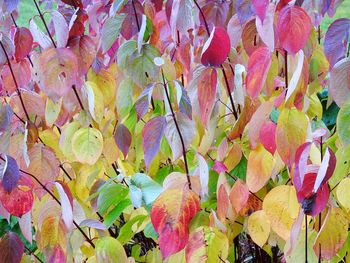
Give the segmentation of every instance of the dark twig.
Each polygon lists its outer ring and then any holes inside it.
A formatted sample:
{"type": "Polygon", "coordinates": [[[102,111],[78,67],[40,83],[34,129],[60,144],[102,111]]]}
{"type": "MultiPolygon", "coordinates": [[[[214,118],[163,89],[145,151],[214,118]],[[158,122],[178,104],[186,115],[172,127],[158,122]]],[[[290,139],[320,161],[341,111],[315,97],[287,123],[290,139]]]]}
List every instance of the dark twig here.
{"type": "Polygon", "coordinates": [[[235,107],[231,92],[230,91],[229,85],[226,73],[225,72],[224,68],[221,64],[221,67],[224,78],[226,86],[227,94],[229,98],[231,103],[232,109],[233,114],[236,120],[238,119],[238,115],[236,110],[235,107]]]}
{"type": "Polygon", "coordinates": [[[285,62],[284,60],[285,64],[285,68],[284,66],[285,72],[285,82],[286,92],[288,88],[288,62],[287,55],[288,57],[288,53],[285,49],[285,56],[284,54],[285,62]]]}
{"type": "Polygon", "coordinates": [[[38,256],[34,254],[34,252],[25,246],[25,251],[26,249],[29,255],[33,255],[36,259],[37,260],[42,263],[44,263],[38,256]]]}
{"type": "Polygon", "coordinates": [[[305,213],[305,263],[308,263],[308,235],[307,231],[308,232],[307,216],[305,213]]]}
{"type": "Polygon", "coordinates": [[[134,0],[131,0],[134,13],[134,15],[135,17],[138,30],[139,32],[140,30],[140,25],[138,19],[135,5],[134,0]]]}
{"type": "Polygon", "coordinates": [[[83,111],[84,109],[84,107],[82,102],[80,98],[75,85],[72,85],[72,88],[78,101],[80,106],[83,111]]]}
{"type": "Polygon", "coordinates": [[[166,81],[164,75],[163,69],[161,69],[161,71],[164,87],[167,99],[172,115],[177,131],[178,132],[182,147],[183,156],[185,165],[187,181],[188,181],[189,189],[192,189],[189,173],[189,170],[187,161],[186,150],[184,140],[180,129],[177,121],[175,113],[172,106],[170,98],[166,81]]]}
{"type": "Polygon", "coordinates": [[[14,74],[11,63],[6,50],[1,40],[0,43],[0,44],[3,51],[6,57],[9,68],[15,85],[16,89],[17,92],[22,106],[25,114],[28,120],[30,120],[29,115],[24,104],[24,102],[21,93],[19,89],[19,87],[14,74]]]}
{"type": "Polygon", "coordinates": [[[204,14],[201,8],[196,0],[194,0],[194,2],[198,9],[201,15],[205,25],[206,30],[208,34],[209,36],[210,34],[210,32],[209,27],[204,14]]]}
{"type": "Polygon", "coordinates": [[[49,30],[45,20],[41,11],[36,1],[37,0],[33,0],[34,3],[41,19],[48,34],[54,47],[57,48],[57,47],[49,30]]]}

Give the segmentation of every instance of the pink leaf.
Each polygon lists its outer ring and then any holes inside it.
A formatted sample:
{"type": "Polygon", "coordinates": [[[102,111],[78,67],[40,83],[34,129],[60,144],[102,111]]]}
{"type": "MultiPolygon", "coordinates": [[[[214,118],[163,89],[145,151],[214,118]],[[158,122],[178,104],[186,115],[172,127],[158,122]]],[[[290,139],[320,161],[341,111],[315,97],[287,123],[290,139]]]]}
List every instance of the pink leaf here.
{"type": "Polygon", "coordinates": [[[263,23],[264,21],[265,16],[269,3],[269,1],[267,0],[252,0],[252,4],[256,14],[263,23]]]}
{"type": "Polygon", "coordinates": [[[229,37],[227,33],[224,28],[218,27],[214,27],[212,31],[208,40],[206,41],[202,50],[201,59],[201,63],[206,66],[212,66],[217,67],[221,65],[226,59],[230,51],[230,41],[229,37]]]}
{"type": "Polygon", "coordinates": [[[20,60],[24,58],[30,53],[32,46],[33,42],[33,38],[31,33],[28,28],[21,27],[17,28],[14,39],[15,47],[15,54],[16,60],[20,60]]]}
{"type": "MultiPolygon", "coordinates": [[[[264,13],[264,15],[265,19],[262,19],[258,16],[256,19],[256,28],[259,35],[262,40],[269,48],[271,52],[274,51],[275,41],[274,26],[274,22],[275,6],[272,2],[268,7],[266,17],[264,13]]],[[[263,2],[265,1],[260,1],[263,2]]]]}
{"type": "Polygon", "coordinates": [[[208,123],[215,103],[216,94],[217,78],[217,74],[216,69],[207,68],[202,72],[198,82],[198,96],[199,106],[201,114],[201,119],[205,127],[208,123]]]}
{"type": "Polygon", "coordinates": [[[243,29],[242,25],[241,25],[239,20],[237,14],[236,14],[232,16],[228,23],[227,28],[227,32],[229,36],[230,40],[230,43],[232,47],[236,48],[241,39],[241,37],[243,29]]]}
{"type": "Polygon", "coordinates": [[[304,47],[309,37],[312,27],[311,19],[305,11],[305,10],[298,6],[285,6],[281,11],[278,17],[277,27],[277,31],[281,45],[288,53],[295,54],[304,47]]]}
{"type": "Polygon", "coordinates": [[[22,233],[25,238],[32,244],[32,220],[31,222],[32,218],[30,210],[29,212],[23,215],[22,217],[18,218],[19,225],[22,233]]]}
{"type": "Polygon", "coordinates": [[[142,131],[142,144],[144,152],[144,158],[147,169],[148,169],[151,162],[157,153],[159,149],[161,140],[164,134],[166,126],[166,121],[165,117],[161,116],[157,117],[155,117],[147,122],[144,127],[142,131]]]}
{"type": "Polygon", "coordinates": [[[265,82],[269,68],[270,68],[272,56],[270,50],[266,47],[262,46],[254,51],[252,55],[250,56],[248,61],[247,78],[246,80],[247,84],[247,92],[251,98],[257,98],[265,82]]]}
{"type": "Polygon", "coordinates": [[[272,154],[274,154],[276,149],[276,144],[275,137],[276,129],[277,125],[273,122],[269,120],[263,124],[260,129],[259,135],[259,139],[262,144],[265,148],[267,150],[272,154]]]}

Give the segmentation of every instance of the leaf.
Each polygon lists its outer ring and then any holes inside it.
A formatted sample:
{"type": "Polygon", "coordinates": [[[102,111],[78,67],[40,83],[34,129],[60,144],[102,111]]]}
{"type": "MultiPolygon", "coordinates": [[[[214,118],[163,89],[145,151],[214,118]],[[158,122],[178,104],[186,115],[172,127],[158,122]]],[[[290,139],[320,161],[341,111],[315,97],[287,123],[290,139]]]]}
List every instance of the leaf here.
{"type": "Polygon", "coordinates": [[[72,122],[67,124],[63,127],[60,137],[59,142],[59,147],[62,152],[65,156],[68,159],[72,161],[76,161],[76,157],[73,153],[72,144],[72,139],[76,131],[78,131],[80,127],[81,126],[79,122],[75,121],[72,122]]]}
{"type": "Polygon", "coordinates": [[[56,103],[54,102],[49,98],[48,97],[46,101],[45,112],[45,119],[46,123],[48,126],[52,126],[56,121],[60,113],[62,105],[62,100],[60,100],[56,103]]]}
{"type": "Polygon", "coordinates": [[[97,261],[98,262],[102,262],[111,263],[115,262],[115,259],[118,259],[118,262],[122,263],[126,263],[128,262],[127,255],[126,255],[123,247],[120,242],[116,239],[112,237],[106,236],[107,237],[102,237],[97,240],[96,244],[95,253],[97,261]]]}
{"type": "Polygon", "coordinates": [[[350,210],[350,200],[349,196],[350,192],[349,193],[350,182],[350,178],[344,178],[339,184],[336,189],[336,195],[339,202],[346,210],[350,210]]]}
{"type": "Polygon", "coordinates": [[[285,49],[288,53],[295,54],[304,47],[309,37],[312,27],[311,19],[302,7],[296,6],[291,6],[287,5],[287,6],[283,8],[279,14],[277,22],[277,32],[281,46],[285,49]]]}
{"type": "Polygon", "coordinates": [[[67,44],[69,32],[68,27],[68,25],[63,15],[59,12],[55,10],[54,9],[51,13],[53,25],[54,25],[55,33],[57,41],[57,47],[65,47],[67,44]]]}
{"type": "Polygon", "coordinates": [[[144,174],[140,173],[135,173],[137,174],[134,174],[131,180],[132,185],[134,185],[140,189],[142,194],[142,199],[146,205],[147,206],[151,205],[161,193],[163,190],[162,186],[157,183],[150,177],[144,174]]]}
{"type": "Polygon", "coordinates": [[[234,183],[234,184],[230,192],[229,197],[232,207],[233,210],[238,214],[246,205],[248,201],[249,197],[249,190],[247,186],[244,182],[239,179],[234,183]]]}
{"type": "Polygon", "coordinates": [[[331,96],[339,107],[342,107],[350,98],[350,91],[349,93],[350,85],[350,57],[348,57],[341,60],[335,64],[333,68],[330,72],[329,87],[329,92],[331,96]]]}
{"type": "Polygon", "coordinates": [[[258,97],[259,94],[266,80],[267,74],[269,70],[271,64],[272,58],[270,50],[266,47],[260,47],[253,52],[248,61],[247,76],[246,83],[247,81],[247,92],[253,99],[258,97]]]}
{"type": "Polygon", "coordinates": [[[21,262],[21,259],[24,252],[24,245],[23,243],[17,234],[13,232],[7,232],[0,240],[0,251],[2,251],[0,254],[0,262],[13,263],[17,263],[21,262]]]}
{"type": "Polygon", "coordinates": [[[237,0],[236,3],[236,8],[237,14],[241,24],[245,24],[254,13],[253,14],[253,10],[251,0],[237,0]]]}
{"type": "Polygon", "coordinates": [[[246,179],[246,183],[250,191],[254,193],[259,191],[262,187],[263,188],[272,175],[273,169],[275,165],[275,161],[273,155],[269,152],[260,144],[259,144],[257,148],[251,151],[249,155],[248,162],[246,179]]]}
{"type": "Polygon", "coordinates": [[[10,192],[16,187],[20,176],[19,168],[15,159],[8,155],[6,155],[5,168],[5,169],[2,176],[2,185],[5,190],[5,191],[10,192]]]}
{"type": "Polygon", "coordinates": [[[294,71],[291,79],[288,86],[287,93],[285,99],[285,101],[289,101],[288,100],[296,89],[297,87],[298,82],[301,76],[303,67],[304,59],[304,54],[302,50],[299,50],[296,55],[297,57],[297,63],[295,71],[294,71]]]}
{"type": "Polygon", "coordinates": [[[205,127],[207,127],[215,104],[217,84],[217,73],[216,69],[206,68],[201,74],[198,81],[198,99],[201,117],[202,122],[205,127]]]}
{"type": "MultiPolygon", "coordinates": [[[[59,174],[60,170],[59,166],[60,164],[53,151],[49,148],[40,143],[33,145],[33,147],[29,150],[28,154],[30,161],[29,167],[24,170],[32,174],[38,178],[44,185],[49,182],[55,181],[59,174]]],[[[41,188],[38,184],[36,185],[41,188]]]]}
{"type": "Polygon", "coordinates": [[[94,128],[81,128],[75,132],[72,138],[72,150],[76,158],[79,162],[91,165],[95,164],[101,155],[103,148],[103,139],[102,135],[100,131],[94,128]]]}
{"type": "Polygon", "coordinates": [[[11,122],[12,116],[13,116],[13,112],[11,106],[7,104],[3,106],[0,106],[0,132],[2,132],[6,131],[11,122]]]}
{"type": "Polygon", "coordinates": [[[122,24],[123,23],[126,16],[126,14],[118,14],[114,16],[112,16],[107,18],[103,25],[101,33],[102,47],[102,52],[105,53],[109,50],[117,39],[118,35],[119,35],[122,24]]]}
{"type": "Polygon", "coordinates": [[[193,2],[189,0],[182,0],[178,1],[172,1],[172,5],[170,19],[169,24],[170,26],[173,39],[176,39],[176,35],[177,29],[180,33],[185,34],[192,28],[193,28],[193,15],[192,11],[194,7],[193,6],[193,2]]]}
{"type": "Polygon", "coordinates": [[[138,98],[135,103],[136,112],[137,112],[138,119],[141,119],[148,111],[150,106],[153,90],[155,85],[154,84],[150,84],[144,89],[138,98]]]}
{"type": "Polygon", "coordinates": [[[121,227],[117,240],[121,242],[121,244],[125,244],[126,243],[138,232],[140,232],[140,228],[144,222],[148,217],[147,215],[141,215],[138,215],[132,218],[121,227]]]}
{"type": "Polygon", "coordinates": [[[56,102],[60,98],[67,94],[70,90],[72,86],[76,84],[77,81],[78,65],[77,59],[74,53],[70,50],[66,48],[48,48],[43,51],[40,56],[40,66],[42,70],[40,77],[42,80],[40,87],[52,100],[56,102]]]}
{"type": "Polygon", "coordinates": [[[161,117],[155,117],[146,123],[142,131],[142,147],[143,145],[145,163],[147,168],[148,169],[151,163],[151,162],[157,153],[159,149],[161,140],[164,134],[166,127],[166,121],[165,117],[159,116],[161,117]]]}
{"type": "Polygon", "coordinates": [[[86,82],[85,82],[82,89],[83,97],[87,100],[88,104],[88,108],[89,112],[94,120],[98,123],[101,123],[102,120],[104,115],[104,101],[103,94],[95,83],[88,81],[86,82]]]}
{"type": "Polygon", "coordinates": [[[275,9],[275,4],[271,3],[272,4],[268,4],[268,1],[264,1],[256,0],[252,3],[257,2],[259,6],[258,8],[262,11],[258,14],[257,12],[256,23],[256,27],[257,31],[259,34],[259,36],[262,40],[267,46],[269,48],[270,52],[273,52],[275,47],[274,21],[275,9]],[[265,15],[266,12],[266,17],[265,15]]]}
{"type": "Polygon", "coordinates": [[[179,111],[185,115],[190,119],[192,120],[192,107],[191,102],[186,90],[184,88],[177,80],[174,80],[174,83],[176,88],[177,94],[177,98],[179,109],[179,111]]]}
{"type": "Polygon", "coordinates": [[[31,33],[28,28],[22,27],[16,28],[16,32],[14,37],[15,51],[15,56],[18,61],[25,58],[30,52],[32,48],[33,40],[32,34],[31,33]]]}
{"type": "Polygon", "coordinates": [[[276,144],[278,153],[286,165],[290,167],[294,162],[295,154],[298,147],[305,142],[308,124],[308,121],[306,115],[294,108],[290,109],[283,109],[280,114],[278,119],[276,131],[276,144]]]}
{"type": "Polygon", "coordinates": [[[331,69],[337,62],[345,57],[347,49],[347,44],[349,40],[350,24],[350,18],[341,18],[332,22],[332,23],[327,30],[324,41],[324,52],[330,64],[331,69]]]}
{"type": "Polygon", "coordinates": [[[133,0],[127,0],[122,8],[120,12],[126,14],[126,16],[122,24],[121,29],[121,35],[127,40],[128,40],[133,37],[137,32],[138,34],[138,25],[141,25],[142,14],[144,13],[142,4],[137,0],[131,1],[133,0]]]}
{"type": "Polygon", "coordinates": [[[199,175],[201,187],[201,191],[200,194],[202,198],[206,199],[208,196],[208,192],[209,174],[209,170],[208,165],[206,161],[201,154],[197,153],[196,156],[198,160],[199,175]]]}
{"type": "Polygon", "coordinates": [[[263,22],[264,22],[265,15],[267,11],[267,9],[269,5],[269,1],[267,0],[252,0],[252,4],[255,12],[258,18],[263,22]]]}
{"type": "Polygon", "coordinates": [[[185,186],[184,188],[167,190],[160,195],[153,204],[151,211],[151,220],[156,232],[160,235],[158,241],[164,259],[182,250],[187,244],[189,237],[189,230],[188,228],[190,220],[200,211],[200,204],[199,197],[185,186]]]}
{"type": "Polygon", "coordinates": [[[320,255],[319,250],[321,246],[321,250],[322,248],[321,259],[324,260],[328,260],[332,259],[332,257],[336,255],[343,246],[347,238],[348,234],[348,225],[349,223],[346,214],[339,208],[331,207],[328,211],[326,217],[322,226],[317,236],[313,247],[316,255],[320,255]]]}
{"type": "Polygon", "coordinates": [[[121,201],[127,197],[129,192],[128,188],[127,188],[120,184],[111,184],[102,190],[98,196],[97,202],[97,206],[99,213],[103,215],[107,213],[108,209],[112,206],[117,206],[121,201]]]}
{"type": "Polygon", "coordinates": [[[56,182],[55,181],[55,185],[60,197],[61,206],[62,212],[62,218],[64,222],[68,229],[69,229],[72,227],[73,221],[73,208],[64,189],[60,183],[56,182]]]}
{"type": "Polygon", "coordinates": [[[337,119],[337,124],[338,134],[343,146],[346,146],[350,144],[350,121],[349,117],[350,111],[350,101],[347,101],[340,109],[337,119]]]}
{"type": "Polygon", "coordinates": [[[210,263],[218,262],[218,258],[225,261],[228,256],[229,246],[229,242],[225,234],[224,234],[217,229],[212,227],[203,226],[196,229],[191,235],[185,250],[186,256],[186,262],[189,263],[205,262],[210,263]]]}
{"type": "Polygon", "coordinates": [[[105,218],[104,223],[107,227],[108,228],[117,220],[125,209],[132,204],[130,200],[131,199],[125,199],[121,201],[107,214],[107,215],[105,218]]]}
{"type": "MultiPolygon", "coordinates": [[[[166,116],[167,121],[167,125],[165,131],[165,135],[168,142],[172,151],[173,161],[177,160],[183,154],[182,150],[182,144],[176,125],[172,116],[170,115],[166,116]]],[[[185,149],[186,150],[188,149],[195,136],[195,123],[186,116],[180,112],[177,112],[175,116],[176,116],[177,123],[183,138],[185,149]]]]}
{"type": "Polygon", "coordinates": [[[118,147],[122,152],[124,156],[125,159],[127,155],[128,154],[132,139],[132,136],[129,130],[122,124],[118,124],[116,130],[114,138],[116,143],[118,147]]]}
{"type": "Polygon", "coordinates": [[[29,241],[30,244],[32,244],[32,238],[33,240],[32,231],[32,218],[30,210],[29,212],[23,215],[22,217],[18,218],[18,222],[22,233],[26,240],[29,241]]]}
{"type": "Polygon", "coordinates": [[[101,230],[107,230],[107,228],[104,224],[97,220],[93,219],[86,219],[79,223],[80,227],[86,227],[93,228],[101,230]]]}
{"type": "Polygon", "coordinates": [[[22,173],[19,180],[18,179],[17,185],[11,192],[7,192],[4,188],[1,181],[0,184],[0,201],[7,212],[14,216],[20,217],[30,211],[33,205],[34,199],[32,190],[33,186],[31,179],[27,175],[22,173]]]}
{"type": "Polygon", "coordinates": [[[34,20],[34,18],[32,18],[29,23],[29,29],[35,42],[36,42],[44,49],[48,49],[53,46],[53,45],[49,37],[45,34],[42,31],[38,26],[34,20]]]}
{"type": "Polygon", "coordinates": [[[266,195],[263,201],[263,210],[265,211],[266,215],[270,222],[272,230],[276,232],[281,238],[285,240],[289,239],[291,230],[294,222],[298,216],[299,212],[299,206],[295,190],[293,186],[282,185],[274,188],[266,195]]]}
{"type": "Polygon", "coordinates": [[[248,222],[247,227],[249,234],[254,242],[262,248],[267,241],[270,233],[270,222],[265,213],[264,210],[260,210],[253,213],[248,217],[248,222]]]}
{"type": "Polygon", "coordinates": [[[276,143],[275,139],[276,129],[277,127],[275,123],[271,121],[267,121],[261,126],[259,134],[259,140],[260,142],[265,148],[267,150],[272,154],[274,154],[276,150],[276,143]]]}
{"type": "Polygon", "coordinates": [[[227,33],[224,28],[218,27],[214,27],[210,35],[208,40],[205,43],[202,50],[201,59],[201,63],[205,66],[212,66],[217,67],[221,65],[226,59],[230,51],[230,41],[229,37],[227,33]]]}
{"type": "Polygon", "coordinates": [[[223,221],[226,219],[226,215],[229,207],[229,197],[224,185],[225,184],[221,184],[218,191],[217,196],[217,215],[220,220],[223,221]]]}

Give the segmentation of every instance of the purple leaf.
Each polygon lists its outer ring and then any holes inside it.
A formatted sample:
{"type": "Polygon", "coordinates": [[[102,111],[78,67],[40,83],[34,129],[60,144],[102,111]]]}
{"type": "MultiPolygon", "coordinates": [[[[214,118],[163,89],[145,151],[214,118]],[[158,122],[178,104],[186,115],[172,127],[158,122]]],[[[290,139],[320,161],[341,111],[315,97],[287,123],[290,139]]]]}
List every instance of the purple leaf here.
{"type": "Polygon", "coordinates": [[[16,186],[20,176],[19,175],[19,168],[15,159],[8,155],[7,156],[6,155],[7,159],[6,169],[3,176],[2,181],[3,179],[2,184],[4,188],[7,192],[11,192],[16,186]]]}
{"type": "Polygon", "coordinates": [[[269,1],[267,0],[252,0],[252,4],[256,14],[260,19],[263,23],[264,21],[264,20],[267,8],[269,4],[269,1]]]}
{"type": "Polygon", "coordinates": [[[330,69],[340,60],[345,57],[347,48],[347,44],[349,40],[350,24],[350,19],[346,18],[342,18],[336,20],[331,24],[326,33],[324,43],[324,51],[327,58],[330,64],[330,69]]]}
{"type": "Polygon", "coordinates": [[[143,145],[145,163],[147,168],[148,169],[151,162],[157,153],[159,149],[161,140],[164,134],[166,126],[166,121],[165,117],[161,116],[157,117],[155,117],[147,122],[142,131],[142,147],[143,145]]]}
{"type": "Polygon", "coordinates": [[[239,20],[242,25],[249,20],[249,19],[254,13],[252,9],[252,7],[251,0],[237,0],[236,5],[236,9],[239,20]]]}
{"type": "Polygon", "coordinates": [[[137,112],[138,119],[141,119],[147,112],[149,108],[151,100],[153,89],[155,85],[156,84],[151,84],[147,86],[142,92],[135,103],[136,112],[137,112]]]}
{"type": "Polygon", "coordinates": [[[124,159],[127,155],[131,144],[132,137],[130,132],[126,126],[122,124],[119,124],[116,129],[116,133],[114,138],[116,143],[118,147],[122,152],[124,156],[124,159]]]}
{"type": "Polygon", "coordinates": [[[9,232],[1,238],[0,243],[0,262],[13,263],[17,263],[21,262],[22,255],[24,251],[24,245],[19,237],[16,233],[12,232],[9,232]]]}
{"type": "Polygon", "coordinates": [[[93,219],[87,219],[83,220],[80,224],[81,227],[88,227],[97,229],[102,230],[106,230],[107,228],[104,224],[97,220],[93,219]]]}
{"type": "Polygon", "coordinates": [[[8,127],[11,121],[13,113],[12,109],[7,103],[5,106],[1,107],[0,112],[0,132],[5,132],[8,127]]]}

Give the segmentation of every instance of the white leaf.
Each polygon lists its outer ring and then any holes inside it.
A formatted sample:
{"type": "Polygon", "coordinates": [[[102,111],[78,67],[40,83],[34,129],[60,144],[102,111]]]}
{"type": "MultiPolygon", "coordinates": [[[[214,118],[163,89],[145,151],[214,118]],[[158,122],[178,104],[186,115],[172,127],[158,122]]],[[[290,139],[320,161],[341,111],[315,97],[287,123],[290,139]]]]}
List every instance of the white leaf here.
{"type": "Polygon", "coordinates": [[[317,175],[314,186],[313,192],[316,193],[318,190],[326,174],[330,158],[330,154],[328,148],[327,148],[323,159],[319,169],[317,175]]]}
{"type": "Polygon", "coordinates": [[[24,237],[28,240],[31,245],[32,243],[32,233],[31,216],[31,211],[29,211],[29,212],[23,215],[21,216],[23,217],[18,218],[19,225],[22,233],[24,237]]]}
{"type": "Polygon", "coordinates": [[[35,22],[34,19],[31,19],[29,25],[29,30],[30,30],[32,35],[35,42],[39,43],[40,46],[44,49],[48,48],[52,46],[52,43],[50,39],[47,35],[42,32],[35,22]]]}
{"type": "Polygon", "coordinates": [[[145,35],[146,27],[147,18],[143,13],[142,18],[142,22],[140,30],[138,36],[137,40],[138,48],[138,52],[140,55],[142,46],[143,41],[144,33],[145,35]]]}
{"type": "Polygon", "coordinates": [[[259,35],[262,40],[267,46],[272,53],[274,50],[274,20],[275,8],[275,4],[271,3],[270,4],[267,10],[265,18],[262,22],[259,16],[256,17],[256,25],[257,31],[259,35]]]}
{"type": "Polygon", "coordinates": [[[65,19],[62,14],[55,10],[51,12],[52,18],[53,23],[55,31],[57,42],[57,47],[66,47],[68,39],[69,32],[68,27],[68,25],[65,19]]]}
{"type": "Polygon", "coordinates": [[[202,155],[197,153],[197,156],[196,154],[199,164],[199,175],[201,186],[201,197],[205,200],[208,195],[208,189],[209,175],[209,171],[208,166],[206,161],[203,157],[202,155]]]}
{"type": "Polygon", "coordinates": [[[61,184],[57,182],[55,182],[55,185],[59,194],[60,198],[62,214],[62,218],[64,222],[68,229],[70,229],[73,223],[73,211],[72,206],[65,191],[64,190],[61,184]]]}
{"type": "Polygon", "coordinates": [[[285,101],[287,101],[295,90],[297,86],[297,84],[300,78],[302,71],[304,59],[304,54],[302,49],[296,54],[297,58],[297,65],[295,70],[290,81],[285,99],[285,101]]]}
{"type": "Polygon", "coordinates": [[[240,64],[236,64],[234,70],[234,82],[235,86],[234,97],[236,102],[237,100],[237,103],[243,106],[244,104],[244,96],[243,83],[243,79],[242,75],[245,71],[245,67],[244,66],[240,64]]]}

